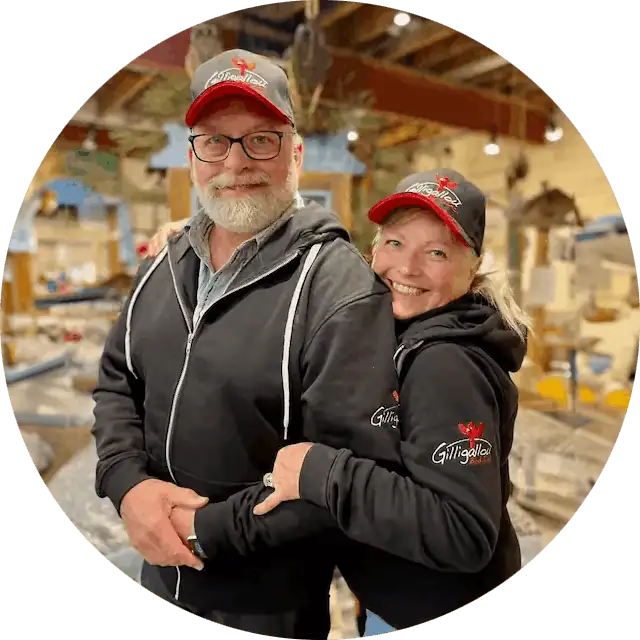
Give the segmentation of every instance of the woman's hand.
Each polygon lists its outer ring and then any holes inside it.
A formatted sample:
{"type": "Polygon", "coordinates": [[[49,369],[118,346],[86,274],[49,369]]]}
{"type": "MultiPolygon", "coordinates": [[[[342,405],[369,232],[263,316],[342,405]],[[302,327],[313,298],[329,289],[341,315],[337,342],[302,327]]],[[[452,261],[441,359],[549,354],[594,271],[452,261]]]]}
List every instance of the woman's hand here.
{"type": "Polygon", "coordinates": [[[283,448],[278,452],[271,477],[271,485],[275,490],[264,501],[255,506],[254,514],[263,515],[272,510],[282,502],[299,499],[299,483],[301,471],[305,457],[313,445],[309,443],[298,443],[283,448]]]}
{"type": "Polygon", "coordinates": [[[161,226],[148,243],[147,256],[152,258],[157,256],[166,244],[169,238],[182,230],[182,229],[188,221],[187,219],[166,223],[161,226]]]}

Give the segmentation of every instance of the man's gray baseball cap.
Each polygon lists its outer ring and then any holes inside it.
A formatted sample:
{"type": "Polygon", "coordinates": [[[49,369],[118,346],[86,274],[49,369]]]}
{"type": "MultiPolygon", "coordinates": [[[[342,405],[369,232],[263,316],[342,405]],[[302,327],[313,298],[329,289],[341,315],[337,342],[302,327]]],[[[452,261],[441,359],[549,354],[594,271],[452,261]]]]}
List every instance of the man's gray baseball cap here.
{"type": "Polygon", "coordinates": [[[194,73],[191,85],[192,103],[186,114],[185,121],[188,127],[192,127],[204,114],[213,102],[229,96],[249,97],[261,103],[281,119],[294,125],[294,115],[288,80],[285,71],[277,64],[265,57],[244,50],[234,49],[222,53],[201,64],[194,73]]]}

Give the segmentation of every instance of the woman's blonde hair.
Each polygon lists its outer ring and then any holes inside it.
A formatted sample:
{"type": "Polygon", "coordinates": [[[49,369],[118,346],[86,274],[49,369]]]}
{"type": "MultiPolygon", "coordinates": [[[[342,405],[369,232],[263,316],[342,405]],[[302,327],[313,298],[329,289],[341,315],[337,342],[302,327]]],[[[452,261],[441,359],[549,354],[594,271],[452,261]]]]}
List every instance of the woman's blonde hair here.
{"type": "MultiPolygon", "coordinates": [[[[513,292],[503,271],[495,270],[482,272],[478,269],[469,287],[469,292],[482,297],[499,312],[505,324],[524,341],[532,329],[532,320],[516,302],[513,292]]],[[[375,253],[381,238],[383,229],[424,214],[423,210],[412,208],[399,208],[390,215],[383,224],[379,225],[372,243],[372,257],[375,258],[375,253]]],[[[485,258],[484,254],[477,256],[474,250],[470,248],[467,254],[470,260],[480,264],[480,269],[485,258]]]]}

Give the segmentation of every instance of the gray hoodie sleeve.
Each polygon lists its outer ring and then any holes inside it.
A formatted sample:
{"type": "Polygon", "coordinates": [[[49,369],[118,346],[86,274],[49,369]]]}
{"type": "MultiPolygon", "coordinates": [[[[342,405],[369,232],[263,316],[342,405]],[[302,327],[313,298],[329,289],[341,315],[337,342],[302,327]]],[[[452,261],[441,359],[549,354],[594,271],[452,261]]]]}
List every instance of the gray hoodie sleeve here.
{"type": "MultiPolygon", "coordinates": [[[[328,315],[315,324],[302,355],[301,368],[301,439],[333,446],[352,446],[362,455],[399,464],[398,433],[391,427],[372,427],[372,418],[381,407],[389,405],[390,415],[397,406],[394,393],[397,388],[397,380],[392,358],[395,345],[392,314],[388,297],[382,294],[357,294],[334,307],[328,315]]],[[[246,554],[331,530],[338,531],[335,519],[326,509],[303,500],[284,503],[264,516],[253,516],[253,507],[272,491],[257,485],[236,494],[223,502],[206,506],[196,513],[196,533],[206,554],[210,557],[227,552],[246,554]]]]}
{"type": "Polygon", "coordinates": [[[492,386],[463,349],[456,344],[439,344],[425,349],[413,362],[401,387],[400,400],[403,437],[402,450],[406,471],[402,475],[380,467],[373,461],[360,458],[347,448],[332,448],[315,444],[306,457],[301,473],[300,488],[301,497],[327,509],[337,520],[344,533],[351,538],[436,570],[474,572],[481,570],[491,558],[497,541],[502,509],[502,499],[498,435],[500,410],[492,386]]]}

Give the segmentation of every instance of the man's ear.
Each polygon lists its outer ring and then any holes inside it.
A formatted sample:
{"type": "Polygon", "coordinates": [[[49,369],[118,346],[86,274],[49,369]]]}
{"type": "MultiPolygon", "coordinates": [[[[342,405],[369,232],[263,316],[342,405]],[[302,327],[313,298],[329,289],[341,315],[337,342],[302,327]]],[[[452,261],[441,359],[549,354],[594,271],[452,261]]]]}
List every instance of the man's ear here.
{"type": "Polygon", "coordinates": [[[294,156],[298,173],[299,176],[302,171],[303,162],[304,154],[304,146],[302,142],[295,145],[294,150],[294,156]]]}

